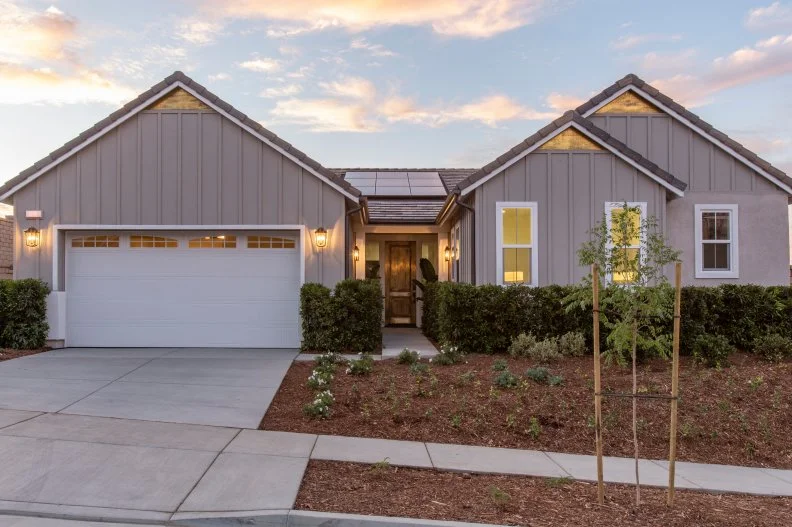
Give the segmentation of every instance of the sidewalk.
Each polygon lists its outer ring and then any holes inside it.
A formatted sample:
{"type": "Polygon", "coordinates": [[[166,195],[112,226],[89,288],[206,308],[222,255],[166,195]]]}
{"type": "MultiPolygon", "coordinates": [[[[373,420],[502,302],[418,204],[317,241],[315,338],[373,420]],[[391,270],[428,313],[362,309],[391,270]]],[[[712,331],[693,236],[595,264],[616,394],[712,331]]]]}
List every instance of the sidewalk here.
{"type": "Polygon", "coordinates": [[[437,350],[434,346],[423,334],[420,329],[416,328],[402,327],[385,327],[383,330],[383,343],[382,358],[396,357],[405,348],[419,352],[422,357],[432,357],[438,354],[437,350]]]}

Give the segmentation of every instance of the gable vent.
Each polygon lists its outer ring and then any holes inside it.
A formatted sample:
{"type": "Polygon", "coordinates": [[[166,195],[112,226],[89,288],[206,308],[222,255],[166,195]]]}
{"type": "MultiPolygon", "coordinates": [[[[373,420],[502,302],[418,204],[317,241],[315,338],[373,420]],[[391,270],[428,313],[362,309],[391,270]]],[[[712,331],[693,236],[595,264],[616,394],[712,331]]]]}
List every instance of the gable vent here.
{"type": "Polygon", "coordinates": [[[542,145],[538,150],[602,150],[604,149],[592,141],[577,130],[572,128],[568,128],[542,145]]]}
{"type": "Polygon", "coordinates": [[[149,110],[210,110],[211,108],[180,87],[175,89],[157,101],[147,108],[149,110]]]}
{"type": "Polygon", "coordinates": [[[639,96],[631,90],[628,90],[595,112],[595,114],[633,114],[637,113],[644,114],[657,114],[662,113],[659,109],[639,96]]]}

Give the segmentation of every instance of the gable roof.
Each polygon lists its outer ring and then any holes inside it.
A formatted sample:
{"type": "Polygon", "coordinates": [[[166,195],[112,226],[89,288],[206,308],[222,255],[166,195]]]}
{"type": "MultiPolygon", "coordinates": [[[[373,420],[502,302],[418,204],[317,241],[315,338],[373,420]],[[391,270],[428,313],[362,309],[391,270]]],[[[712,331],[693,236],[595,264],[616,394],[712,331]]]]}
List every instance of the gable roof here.
{"type": "Polygon", "coordinates": [[[474,168],[370,168],[331,168],[330,170],[340,177],[345,177],[347,173],[352,172],[404,172],[405,174],[409,172],[437,172],[445,188],[446,193],[450,193],[460,181],[479,169],[474,168]]]}
{"type": "Polygon", "coordinates": [[[792,178],[736,141],[652,86],[634,74],[628,74],[580,106],[575,110],[583,116],[587,117],[626,91],[631,89],[658,107],[673,118],[675,118],[738,159],[788,192],[792,195],[792,178]]]}
{"type": "Polygon", "coordinates": [[[370,198],[366,200],[368,224],[434,224],[445,203],[445,199],[380,199],[370,198]]]}
{"type": "Polygon", "coordinates": [[[550,123],[490,163],[458,183],[454,192],[466,194],[484,182],[507,168],[512,164],[536,149],[563,131],[573,126],[579,131],[618,157],[627,162],[676,194],[681,196],[687,185],[660,167],[595,125],[575,111],[568,111],[561,117],[550,123]]]}
{"type": "Polygon", "coordinates": [[[316,161],[226,102],[180,71],[176,71],[125,105],[18,174],[0,187],[0,201],[3,201],[47,171],[141,111],[146,109],[155,101],[175,90],[182,89],[189,93],[212,109],[234,122],[309,172],[323,180],[350,199],[357,202],[361,193],[334,172],[324,167],[316,161]]]}

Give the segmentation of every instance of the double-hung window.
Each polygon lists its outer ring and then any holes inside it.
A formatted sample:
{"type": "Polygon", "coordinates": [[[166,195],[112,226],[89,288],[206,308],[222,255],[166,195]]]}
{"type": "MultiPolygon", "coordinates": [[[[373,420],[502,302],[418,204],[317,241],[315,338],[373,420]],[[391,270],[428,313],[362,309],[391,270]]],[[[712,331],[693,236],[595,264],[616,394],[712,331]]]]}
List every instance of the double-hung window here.
{"type": "Polygon", "coordinates": [[[614,251],[614,247],[619,246],[618,253],[612,252],[613,262],[612,275],[608,278],[613,284],[630,284],[636,282],[635,269],[637,265],[645,255],[645,240],[642,235],[641,227],[646,218],[647,203],[642,202],[609,202],[605,205],[606,224],[610,230],[609,252],[614,251]],[[621,236],[629,236],[628,240],[623,240],[621,236]]]}
{"type": "Polygon", "coordinates": [[[737,204],[717,205],[701,204],[695,206],[695,250],[696,278],[739,278],[738,227],[738,208],[737,204]]]}
{"type": "Polygon", "coordinates": [[[521,284],[534,286],[538,286],[538,253],[537,249],[538,237],[537,202],[497,202],[496,207],[496,261],[497,283],[501,285],[521,284]]]}

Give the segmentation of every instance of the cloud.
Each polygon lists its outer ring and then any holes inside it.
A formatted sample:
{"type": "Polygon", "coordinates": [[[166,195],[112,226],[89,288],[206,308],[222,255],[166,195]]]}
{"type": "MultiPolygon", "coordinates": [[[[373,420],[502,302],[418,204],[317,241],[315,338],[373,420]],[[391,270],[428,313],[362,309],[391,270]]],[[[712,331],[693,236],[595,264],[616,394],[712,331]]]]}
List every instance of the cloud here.
{"type": "Polygon", "coordinates": [[[271,72],[278,71],[281,67],[281,63],[279,60],[270,58],[255,58],[250,60],[239,63],[238,66],[244,69],[255,72],[271,72]]]}
{"type": "Polygon", "coordinates": [[[750,10],[746,18],[745,25],[750,29],[756,30],[773,29],[779,29],[792,27],[792,4],[783,4],[780,2],[774,2],[768,6],[755,8],[750,10]]]}
{"type": "Polygon", "coordinates": [[[681,40],[683,36],[676,34],[634,34],[620,37],[616,40],[610,43],[610,48],[618,50],[625,50],[630,49],[649,43],[660,43],[677,42],[681,40]]]}
{"type": "Polygon", "coordinates": [[[290,56],[295,56],[301,53],[299,48],[292,46],[282,45],[278,48],[280,54],[290,56]]]}
{"type": "Polygon", "coordinates": [[[265,98],[276,98],[293,96],[302,92],[302,86],[295,84],[289,84],[284,86],[268,88],[260,92],[259,96],[265,98]]]}
{"type": "Polygon", "coordinates": [[[278,101],[271,113],[277,123],[278,122],[303,126],[314,132],[373,132],[381,129],[381,124],[371,118],[369,110],[364,104],[340,101],[333,99],[290,99],[283,101],[278,101]]]}
{"type": "Polygon", "coordinates": [[[487,38],[534,22],[551,2],[544,0],[382,0],[372,2],[361,2],[357,0],[294,0],[287,2],[273,2],[269,0],[203,0],[204,8],[220,16],[232,18],[260,18],[277,21],[284,25],[271,27],[267,34],[272,37],[282,38],[333,27],[339,27],[358,32],[376,27],[401,25],[412,26],[430,26],[437,34],[474,38],[487,38]]]}
{"type": "Polygon", "coordinates": [[[576,108],[585,102],[585,99],[570,95],[554,92],[546,97],[546,106],[560,113],[576,108]]]}
{"type": "Polygon", "coordinates": [[[701,73],[691,74],[681,74],[653,81],[654,85],[659,89],[678,99],[681,103],[692,107],[708,103],[714,94],[727,89],[792,73],[792,34],[788,35],[778,35],[758,42],[752,46],[739,49],[726,56],[717,58],[707,67],[701,69],[701,73]]]}
{"type": "Polygon", "coordinates": [[[328,95],[345,98],[368,100],[373,99],[376,95],[376,89],[372,82],[359,77],[344,77],[338,81],[330,82],[322,82],[318,84],[328,95]]]}
{"type": "Polygon", "coordinates": [[[0,0],[0,61],[14,63],[23,63],[32,60],[61,60],[71,58],[70,46],[76,46],[76,20],[53,6],[43,11],[38,11],[22,7],[8,1],[0,0]]]}
{"type": "Polygon", "coordinates": [[[232,77],[228,74],[223,72],[222,72],[215,74],[211,74],[208,76],[208,80],[212,82],[231,80],[232,77]]]}
{"type": "Polygon", "coordinates": [[[222,32],[223,26],[221,23],[208,21],[199,19],[191,19],[178,23],[175,32],[176,36],[193,44],[200,45],[206,45],[214,42],[219,34],[222,32]]]}
{"type": "Polygon", "coordinates": [[[81,68],[74,74],[61,74],[45,68],[35,69],[14,64],[0,63],[0,104],[46,104],[55,105],[97,102],[118,105],[135,97],[136,91],[124,85],[117,83],[97,72],[81,68]]]}
{"type": "Polygon", "coordinates": [[[661,52],[648,52],[637,59],[638,66],[643,70],[657,72],[671,70],[677,71],[689,68],[693,66],[698,52],[693,48],[674,52],[665,53],[661,52]]]}
{"type": "Polygon", "coordinates": [[[377,57],[393,57],[399,55],[380,44],[373,44],[369,42],[364,38],[359,38],[353,40],[350,44],[350,49],[357,50],[365,50],[371,55],[377,57]]]}

